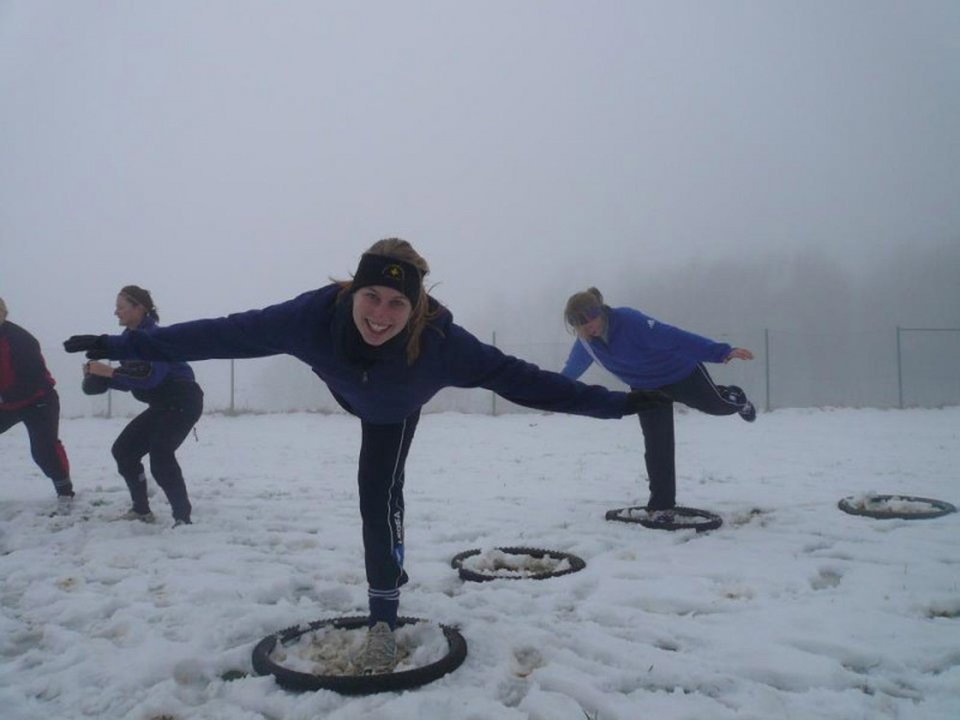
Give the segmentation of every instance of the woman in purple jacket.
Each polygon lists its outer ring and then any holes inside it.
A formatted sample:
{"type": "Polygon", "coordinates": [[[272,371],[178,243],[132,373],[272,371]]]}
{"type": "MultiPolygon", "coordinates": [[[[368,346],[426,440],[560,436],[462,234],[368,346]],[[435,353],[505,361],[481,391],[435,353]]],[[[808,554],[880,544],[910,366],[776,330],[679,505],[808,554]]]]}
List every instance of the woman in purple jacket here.
{"type": "Polygon", "coordinates": [[[583,384],[544,370],[483,343],[453,322],[452,313],[427,294],[423,281],[430,267],[407,241],[394,238],[379,241],[363,254],[352,280],[332,284],[267,308],[169,326],[149,333],[135,331],[119,336],[74,336],[64,343],[68,352],[87,351],[88,357],[137,358],[152,360],[197,360],[215,358],[252,358],[288,353],[309,365],[345,410],[360,418],[362,434],[358,478],[369,605],[369,629],[364,648],[354,667],[367,674],[390,672],[396,663],[395,630],[401,587],[408,579],[403,565],[404,467],[423,405],[443,387],[486,388],[515,403],[541,410],[615,419],[635,412],[646,402],[644,398],[583,384]]]}
{"type": "MultiPolygon", "coordinates": [[[[193,371],[185,362],[149,361],[125,359],[117,368],[95,360],[84,365],[84,391],[90,394],[111,389],[131,392],[136,399],[147,404],[147,408],[130,422],[119,435],[112,448],[119,472],[127,483],[133,506],[122,518],[152,523],[156,520],[149,505],[143,457],[149,455],[151,473],[169,501],[175,526],[190,524],[192,508],[181,468],[174,454],[202,414],[203,392],[195,380],[193,371]]],[[[124,335],[135,331],[149,335],[158,329],[159,316],[150,292],[133,284],[121,289],[117,296],[115,313],[121,326],[125,327],[124,335]]]]}
{"type": "Polygon", "coordinates": [[[750,360],[754,355],[748,350],[717,342],[660,322],[632,308],[612,308],[604,304],[602,294],[595,287],[570,296],[565,309],[565,321],[578,336],[561,374],[573,379],[579,378],[594,361],[635,391],[645,393],[652,403],[638,413],[645,444],[645,459],[651,495],[646,509],[651,512],[671,509],[675,506],[676,484],[673,403],[678,402],[711,415],[738,415],[748,422],[756,420],[756,410],[740,387],[715,385],[703,362],[726,363],[733,359],[750,360]]]}

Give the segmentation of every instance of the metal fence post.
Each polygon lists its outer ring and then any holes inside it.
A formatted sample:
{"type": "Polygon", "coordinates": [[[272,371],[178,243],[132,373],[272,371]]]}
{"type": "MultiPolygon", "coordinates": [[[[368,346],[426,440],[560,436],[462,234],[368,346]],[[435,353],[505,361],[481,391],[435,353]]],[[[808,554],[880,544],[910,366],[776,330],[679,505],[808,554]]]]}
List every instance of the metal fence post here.
{"type": "Polygon", "coordinates": [[[769,328],[764,328],[764,347],[765,369],[765,408],[766,412],[770,412],[771,408],[770,383],[770,356],[769,333],[769,328]]]}
{"type": "MultiPolygon", "coordinates": [[[[497,412],[496,405],[497,396],[495,392],[491,391],[491,412],[492,416],[496,416],[497,412]]],[[[496,348],[496,331],[493,331],[492,336],[492,345],[496,348]]]]}
{"type": "MultiPolygon", "coordinates": [[[[107,395],[107,407],[106,416],[109,420],[112,416],[112,389],[108,388],[107,395]]],[[[112,366],[112,361],[108,361],[108,365],[112,366]]]]}
{"type": "Polygon", "coordinates": [[[896,343],[897,365],[898,397],[898,402],[900,410],[904,408],[903,390],[902,367],[901,333],[901,328],[898,324],[896,327],[896,343]]]}

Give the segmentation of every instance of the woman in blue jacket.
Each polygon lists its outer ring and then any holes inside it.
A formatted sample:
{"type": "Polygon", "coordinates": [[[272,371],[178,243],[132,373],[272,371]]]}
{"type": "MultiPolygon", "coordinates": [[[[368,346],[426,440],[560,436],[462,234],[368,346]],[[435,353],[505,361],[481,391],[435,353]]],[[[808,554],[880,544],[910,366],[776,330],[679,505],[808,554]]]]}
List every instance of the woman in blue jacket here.
{"type": "Polygon", "coordinates": [[[376,242],[361,258],[352,280],[332,284],[267,308],[175,325],[150,332],[130,332],[120,336],[75,336],[64,343],[68,352],[88,351],[88,357],[139,358],[150,360],[197,360],[215,358],[249,358],[288,353],[309,365],[344,409],[360,418],[362,435],[358,479],[370,616],[367,640],[355,668],[362,673],[390,672],[395,664],[396,648],[393,635],[398,611],[400,588],[408,579],[403,566],[404,467],[423,405],[443,387],[486,388],[517,404],[541,410],[615,419],[636,412],[645,401],[642,397],[582,384],[539,368],[482,342],[453,322],[452,313],[427,294],[423,281],[430,267],[407,241],[392,238],[376,242]]]}
{"type": "Polygon", "coordinates": [[[756,410],[740,387],[715,385],[703,362],[726,363],[733,359],[749,360],[754,357],[750,351],[714,341],[660,322],[630,307],[612,308],[604,304],[602,294],[595,287],[570,296],[565,309],[565,321],[578,336],[561,374],[573,379],[579,378],[594,361],[635,391],[643,392],[651,401],[650,406],[638,412],[645,443],[645,461],[649,480],[650,496],[647,508],[651,512],[672,509],[675,505],[676,490],[673,403],[679,402],[710,415],[738,415],[748,422],[756,420],[756,410]]]}
{"type": "MultiPolygon", "coordinates": [[[[84,390],[91,394],[112,389],[131,392],[136,399],[147,404],[147,409],[134,418],[119,435],[112,448],[119,472],[128,486],[133,506],[122,518],[152,523],[155,519],[149,505],[143,457],[149,454],[151,473],[170,503],[175,526],[191,523],[192,510],[182,471],[174,454],[202,414],[203,394],[188,363],[157,360],[150,362],[125,358],[117,368],[97,361],[84,364],[84,390]]],[[[120,338],[135,332],[150,335],[159,329],[159,316],[149,291],[134,285],[123,287],[117,296],[115,313],[121,326],[126,328],[120,338]]]]}

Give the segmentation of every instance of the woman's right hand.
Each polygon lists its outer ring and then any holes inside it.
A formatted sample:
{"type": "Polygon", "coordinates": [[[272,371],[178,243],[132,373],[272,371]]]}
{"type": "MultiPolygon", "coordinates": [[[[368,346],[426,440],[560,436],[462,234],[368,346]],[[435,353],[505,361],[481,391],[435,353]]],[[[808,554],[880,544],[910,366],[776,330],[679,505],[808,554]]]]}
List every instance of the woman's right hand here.
{"type": "Polygon", "coordinates": [[[84,370],[86,375],[93,375],[108,378],[112,377],[114,373],[114,368],[104,363],[96,361],[85,363],[84,370]]]}
{"type": "Polygon", "coordinates": [[[723,362],[728,364],[732,359],[751,360],[755,357],[752,352],[743,348],[736,347],[732,349],[723,362]]]}

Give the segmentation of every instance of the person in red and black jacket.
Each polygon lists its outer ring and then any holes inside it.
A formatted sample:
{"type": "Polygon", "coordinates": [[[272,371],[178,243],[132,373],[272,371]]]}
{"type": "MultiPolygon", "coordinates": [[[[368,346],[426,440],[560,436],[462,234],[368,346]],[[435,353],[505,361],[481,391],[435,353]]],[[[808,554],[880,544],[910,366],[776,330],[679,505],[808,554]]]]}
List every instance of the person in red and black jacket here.
{"type": "Polygon", "coordinates": [[[44,474],[52,480],[64,511],[69,509],[70,500],[74,495],[66,452],[58,436],[60,408],[59,397],[54,387],[55,381],[47,369],[38,341],[27,330],[7,320],[7,307],[0,298],[0,434],[23,421],[29,435],[32,457],[44,474]]]}

